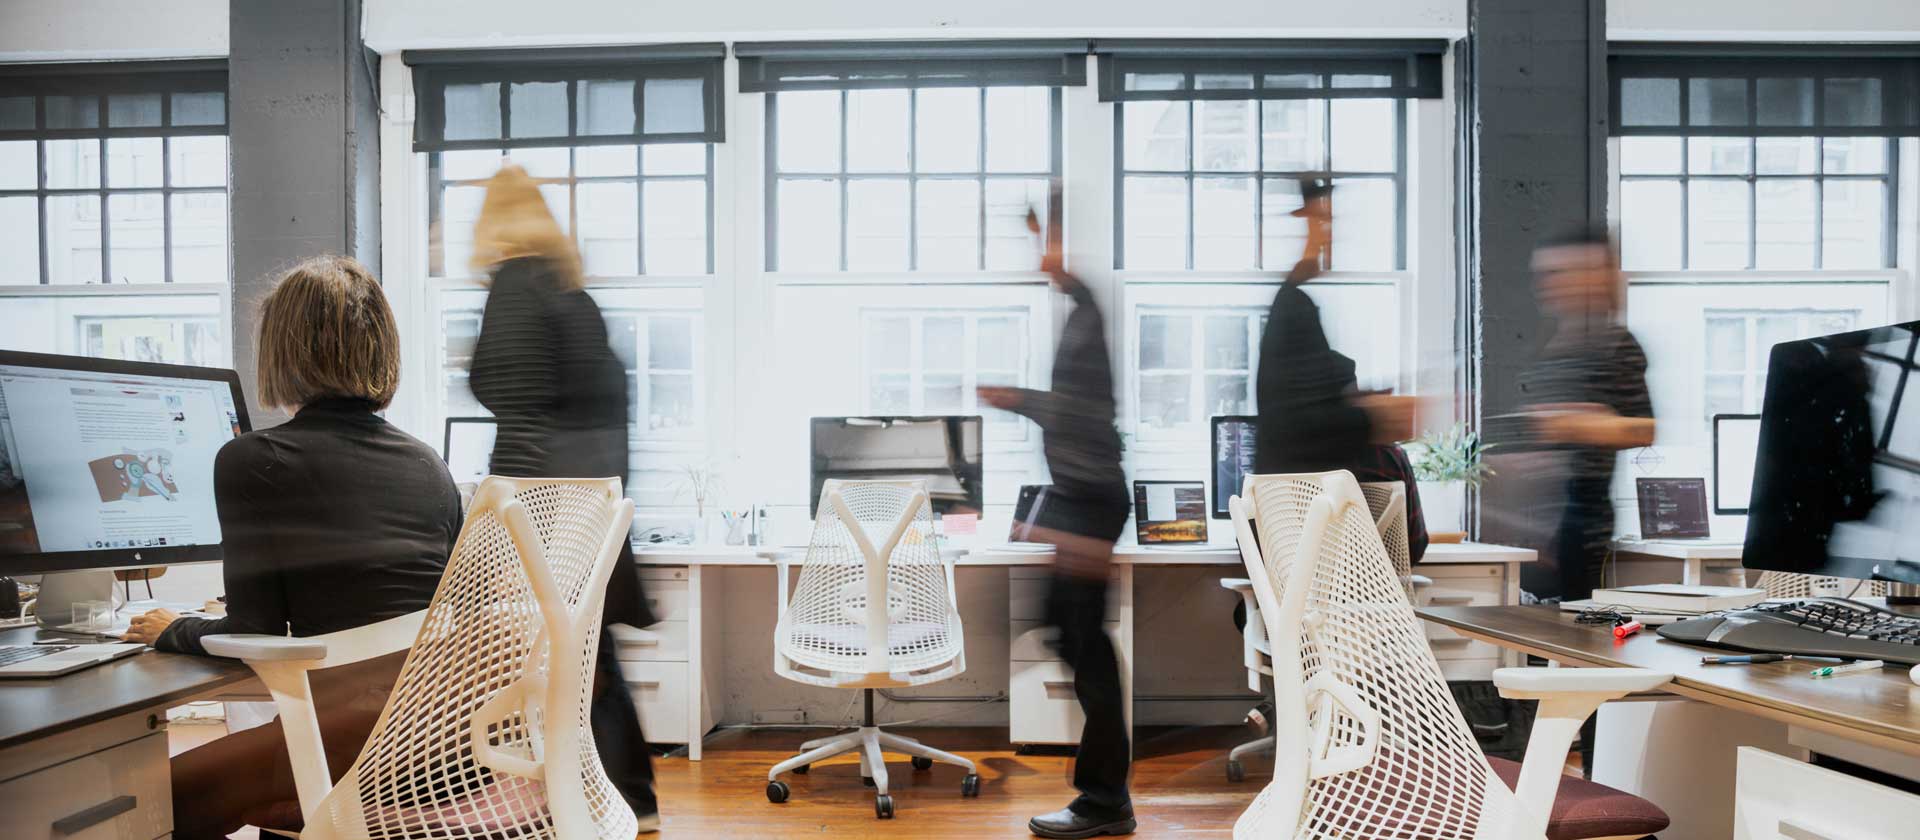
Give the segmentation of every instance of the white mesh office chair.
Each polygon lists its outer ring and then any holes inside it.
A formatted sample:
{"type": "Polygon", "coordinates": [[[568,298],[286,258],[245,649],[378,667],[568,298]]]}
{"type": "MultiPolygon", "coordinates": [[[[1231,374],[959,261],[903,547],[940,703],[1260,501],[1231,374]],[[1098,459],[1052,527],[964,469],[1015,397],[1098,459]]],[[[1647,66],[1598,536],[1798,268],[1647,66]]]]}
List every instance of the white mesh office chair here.
{"type": "MultiPolygon", "coordinates": [[[[1411,572],[1410,539],[1407,532],[1408,518],[1404,485],[1399,482],[1367,482],[1360,484],[1378,531],[1410,600],[1418,604],[1417,591],[1431,585],[1431,580],[1411,572]]],[[[1250,578],[1223,578],[1220,585],[1242,596],[1247,618],[1243,631],[1243,665],[1247,668],[1249,690],[1263,692],[1262,676],[1272,676],[1271,648],[1251,581],[1265,577],[1265,569],[1248,566],[1250,578]]],[[[1226,765],[1228,781],[1237,782],[1245,779],[1244,758],[1257,752],[1273,752],[1276,738],[1270,735],[1238,745],[1230,751],[1226,765]]],[[[1287,477],[1301,496],[1301,503],[1288,508],[1302,517],[1307,505],[1320,489],[1319,477],[1327,474],[1295,474],[1287,477]]],[[[1257,563],[1260,555],[1243,551],[1243,563],[1257,563]]],[[[1241,538],[1241,545],[1253,546],[1250,532],[1241,538]]]]}
{"type": "Polygon", "coordinates": [[[772,767],[766,793],[772,803],[786,802],[792,790],[779,776],[787,772],[806,773],[812,763],[849,752],[858,752],[861,776],[876,788],[875,814],[884,820],[894,815],[883,751],[908,754],[916,771],[930,768],[934,760],[966,768],[961,793],[975,797],[980,786],[974,763],[969,760],[881,730],[874,720],[873,690],[920,685],[950,678],[965,671],[963,631],[956,601],[952,562],[943,557],[933,526],[931,508],[924,481],[828,481],[823,488],[812,535],[798,581],[789,600],[787,564],[780,560],[778,576],[779,617],[775,633],[775,671],[781,676],[805,684],[863,690],[865,712],[858,730],[804,743],[799,754],[772,767]]]}
{"type": "Polygon", "coordinates": [[[1500,773],[1481,752],[1452,697],[1373,524],[1357,482],[1344,472],[1312,476],[1252,476],[1230,504],[1237,530],[1249,533],[1257,522],[1269,581],[1256,587],[1256,597],[1279,605],[1265,611],[1274,651],[1278,738],[1287,753],[1275,760],[1275,777],[1234,826],[1236,839],[1293,838],[1489,840],[1642,837],[1666,825],[1666,816],[1641,799],[1560,774],[1568,749],[1581,723],[1604,701],[1665,684],[1671,675],[1635,669],[1499,669],[1493,679],[1506,697],[1542,701],[1524,767],[1500,773]],[[1303,491],[1315,483],[1323,488],[1301,514],[1303,491]]]}
{"type": "Polygon", "coordinates": [[[1754,586],[1765,591],[1768,599],[1807,599],[1826,593],[1836,593],[1840,596],[1851,597],[1884,597],[1890,593],[1889,583],[1882,581],[1862,581],[1787,572],[1766,571],[1761,573],[1754,586]]]}
{"type": "Polygon", "coordinates": [[[244,635],[208,636],[203,642],[210,653],[244,659],[267,685],[280,711],[303,815],[305,840],[450,840],[483,837],[632,840],[638,820],[607,779],[593,741],[588,714],[606,581],[632,520],[632,501],[622,498],[619,481],[486,478],[480,486],[435,595],[425,611],[360,628],[309,638],[244,635]],[[388,703],[354,765],[337,785],[331,784],[306,673],[404,650],[411,648],[388,703]]]}

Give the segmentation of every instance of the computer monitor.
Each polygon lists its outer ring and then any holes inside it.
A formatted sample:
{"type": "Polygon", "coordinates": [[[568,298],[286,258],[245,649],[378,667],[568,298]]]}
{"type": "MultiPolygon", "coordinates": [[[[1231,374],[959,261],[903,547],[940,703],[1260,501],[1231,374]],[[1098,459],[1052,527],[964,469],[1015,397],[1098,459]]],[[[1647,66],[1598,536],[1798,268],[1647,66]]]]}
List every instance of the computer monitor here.
{"type": "Polygon", "coordinates": [[[221,533],[213,490],[213,459],[223,445],[249,429],[249,419],[237,376],[232,370],[0,351],[0,575],[220,561],[221,533]]]}
{"type": "Polygon", "coordinates": [[[1213,498],[1210,514],[1213,519],[1230,519],[1228,501],[1240,490],[1244,476],[1253,473],[1255,438],[1255,416],[1214,416],[1211,420],[1211,439],[1213,498]]]}
{"type": "Polygon", "coordinates": [[[477,484],[489,473],[497,426],[495,419],[490,417],[457,417],[447,419],[444,436],[443,457],[456,484],[477,484]]]}
{"type": "Polygon", "coordinates": [[[1715,414],[1712,419],[1712,449],[1714,493],[1714,513],[1721,515],[1747,515],[1752,489],[1754,464],[1757,453],[1761,414],[1715,414]]]}
{"type": "Polygon", "coordinates": [[[813,418],[811,422],[811,479],[810,512],[817,513],[824,483],[829,479],[860,480],[925,480],[934,512],[942,515],[954,510],[977,512],[983,510],[983,477],[982,416],[967,416],[885,416],[813,418]]]}
{"type": "Polygon", "coordinates": [[[1748,568],[1829,576],[1920,583],[1920,375],[1920,321],[1778,344],[1771,350],[1762,411],[1743,559],[1748,568]]]}

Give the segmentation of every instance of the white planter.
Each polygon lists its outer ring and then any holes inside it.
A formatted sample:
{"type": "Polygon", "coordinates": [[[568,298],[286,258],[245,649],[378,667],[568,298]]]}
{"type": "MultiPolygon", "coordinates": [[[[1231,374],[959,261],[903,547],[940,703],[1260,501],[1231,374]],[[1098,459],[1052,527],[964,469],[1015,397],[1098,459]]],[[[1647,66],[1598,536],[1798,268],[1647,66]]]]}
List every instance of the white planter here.
{"type": "Polygon", "coordinates": [[[1427,530],[1431,533],[1462,532],[1466,530],[1464,521],[1466,508],[1465,501],[1466,489],[1464,481],[1455,480],[1451,481],[1418,481],[1418,490],[1427,530]]]}

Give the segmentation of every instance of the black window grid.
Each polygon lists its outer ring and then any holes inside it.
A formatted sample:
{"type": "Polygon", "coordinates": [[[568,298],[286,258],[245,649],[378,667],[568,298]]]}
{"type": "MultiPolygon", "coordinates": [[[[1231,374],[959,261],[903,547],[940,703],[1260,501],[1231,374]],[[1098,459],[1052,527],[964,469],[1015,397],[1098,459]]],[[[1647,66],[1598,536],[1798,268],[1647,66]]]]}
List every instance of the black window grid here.
{"type": "Polygon", "coordinates": [[[1690,199],[1690,186],[1693,180],[1746,183],[1747,221],[1747,262],[1740,270],[1766,270],[1758,268],[1759,226],[1761,221],[1757,206],[1758,184],[1763,181],[1811,181],[1813,185],[1813,264],[1816,269],[1825,269],[1825,185],[1830,181],[1881,183],[1883,203],[1880,260],[1877,270],[1894,267],[1898,241],[1897,233],[1899,141],[1886,139],[1886,169],[1880,173],[1839,173],[1826,171],[1825,144],[1831,139],[1853,138],[1804,137],[1815,142],[1814,167],[1811,173],[1759,173],[1758,136],[1660,136],[1681,143],[1679,173],[1620,173],[1621,182],[1663,182],[1679,184],[1680,270],[1692,270],[1690,199]],[[1747,146],[1747,171],[1743,174],[1693,173],[1691,144],[1695,140],[1744,140],[1747,146]]]}
{"type": "Polygon", "coordinates": [[[556,64],[548,66],[503,67],[495,66],[417,66],[414,71],[418,116],[415,122],[414,150],[420,152],[571,146],[669,143],[722,142],[725,138],[721,61],[714,59],[686,61],[601,64],[556,64]],[[692,80],[702,81],[702,130],[686,132],[648,132],[645,125],[647,80],[692,80]],[[514,137],[513,130],[512,89],[517,84],[565,82],[567,114],[564,134],[533,137],[514,137]],[[581,134],[578,99],[582,81],[632,81],[634,129],[622,134],[581,134]],[[499,137],[446,139],[445,93],[448,87],[469,84],[497,84],[499,137]]]}
{"type": "MultiPolygon", "coordinates": [[[[766,271],[779,271],[779,190],[782,182],[834,180],[839,191],[839,238],[837,271],[848,271],[848,184],[860,180],[905,180],[908,185],[907,210],[909,223],[906,235],[909,271],[920,271],[918,195],[922,181],[973,181],[979,188],[975,240],[975,271],[985,270],[987,239],[986,184],[993,180],[1059,179],[1062,167],[1063,147],[1062,91],[1057,87],[1049,88],[1049,168],[1044,171],[986,171],[987,140],[986,86],[976,90],[978,131],[975,172],[925,173],[917,171],[918,94],[922,87],[909,88],[907,160],[903,170],[895,172],[856,172],[848,170],[848,101],[850,88],[839,89],[838,165],[834,171],[804,172],[782,172],[778,165],[778,93],[766,95],[766,170],[773,175],[767,179],[765,207],[766,271]]],[[[1064,220],[1049,220],[1048,224],[1059,224],[1064,220]]]]}
{"type": "MultiPolygon", "coordinates": [[[[696,174],[646,174],[644,156],[650,143],[635,146],[635,175],[595,176],[578,176],[578,146],[548,146],[543,148],[565,148],[568,153],[568,177],[535,179],[543,184],[564,184],[568,186],[569,218],[575,243],[579,247],[580,215],[578,186],[598,183],[635,184],[635,219],[636,277],[646,277],[646,190],[650,183],[699,181],[703,183],[706,195],[705,230],[705,273],[712,275],[715,262],[714,222],[715,216],[714,147],[710,142],[703,145],[704,172],[696,174]]],[[[484,187],[487,179],[447,179],[443,177],[442,151],[427,152],[427,201],[429,226],[442,224],[446,189],[459,187],[484,187]]],[[[470,276],[465,269],[445,266],[445,248],[436,237],[429,252],[429,276],[455,279],[470,276]]],[[[622,279],[617,276],[602,276],[589,273],[590,279],[622,279]]],[[[517,148],[533,148],[524,144],[517,148]]],[[[560,220],[564,228],[568,220],[560,220]]]]}
{"type": "MultiPolygon", "coordinates": [[[[0,141],[35,141],[35,187],[31,189],[0,189],[0,198],[30,197],[35,199],[39,258],[39,285],[52,286],[48,220],[49,199],[65,196],[96,196],[99,200],[101,283],[91,285],[114,285],[110,199],[115,196],[159,195],[162,218],[162,257],[163,283],[174,283],[173,197],[177,195],[208,194],[227,195],[228,186],[173,186],[172,145],[176,137],[225,137],[229,132],[224,118],[219,125],[172,125],[173,92],[192,93],[198,90],[132,90],[129,94],[157,93],[161,110],[159,127],[109,127],[109,91],[83,93],[96,99],[97,116],[95,128],[63,129],[44,128],[48,123],[45,95],[35,96],[35,129],[0,131],[0,141]],[[115,139],[154,139],[161,140],[161,185],[150,187],[110,187],[108,141],[115,139]],[[61,140],[92,140],[98,144],[96,187],[48,187],[46,143],[61,140]]],[[[58,284],[64,286],[90,284],[58,284]]]]}
{"type": "MultiPolygon", "coordinates": [[[[1195,164],[1197,108],[1189,101],[1185,127],[1186,155],[1184,168],[1175,170],[1130,169],[1126,167],[1125,105],[1115,106],[1114,153],[1115,168],[1113,233],[1115,270],[1126,270],[1125,188],[1128,177],[1184,178],[1187,196],[1185,270],[1194,270],[1196,249],[1194,201],[1196,179],[1246,179],[1253,182],[1254,248],[1252,271],[1285,270],[1265,268],[1265,185],[1269,180],[1296,181],[1302,178],[1317,178],[1333,183],[1360,180],[1392,180],[1395,200],[1393,271],[1405,269],[1407,136],[1406,131],[1407,116],[1405,99],[1394,100],[1395,128],[1395,161],[1392,173],[1334,170],[1330,162],[1333,154],[1331,100],[1307,100],[1321,110],[1321,167],[1313,170],[1266,170],[1265,165],[1265,110],[1261,100],[1248,99],[1254,122],[1254,168],[1234,171],[1197,170],[1195,164]]],[[[1334,245],[1329,243],[1326,269],[1334,265],[1334,245]]],[[[1334,196],[1336,219],[1338,225],[1338,189],[1334,196]]]]}

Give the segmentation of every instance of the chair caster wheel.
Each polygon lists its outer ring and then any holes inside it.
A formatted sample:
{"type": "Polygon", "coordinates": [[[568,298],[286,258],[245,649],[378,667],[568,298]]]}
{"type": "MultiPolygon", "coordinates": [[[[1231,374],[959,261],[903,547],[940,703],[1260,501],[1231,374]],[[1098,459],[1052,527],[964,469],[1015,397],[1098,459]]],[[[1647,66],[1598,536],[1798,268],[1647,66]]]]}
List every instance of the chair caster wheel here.
{"type": "Polygon", "coordinates": [[[875,804],[875,809],[876,817],[880,819],[891,819],[894,815],[893,801],[890,795],[885,794],[881,794],[876,797],[875,804]]]}
{"type": "Polygon", "coordinates": [[[1230,759],[1226,764],[1226,774],[1229,781],[1237,783],[1245,780],[1245,770],[1243,764],[1239,761],[1230,759]]]}
{"type": "Polygon", "coordinates": [[[791,772],[797,775],[807,775],[810,771],[810,764],[803,764],[792,769],[791,772]]]}
{"type": "Polygon", "coordinates": [[[777,804],[786,802],[790,796],[790,788],[784,781],[775,780],[769,782],[766,789],[766,795],[770,802],[777,804]]]}
{"type": "Polygon", "coordinates": [[[872,777],[862,777],[863,786],[871,788],[876,787],[876,783],[872,777]]]}
{"type": "Polygon", "coordinates": [[[912,757],[911,764],[914,770],[919,771],[923,771],[930,770],[934,763],[932,759],[924,757],[912,757]]]}
{"type": "Polygon", "coordinates": [[[963,796],[971,798],[979,796],[980,784],[980,779],[978,775],[970,773],[963,778],[961,789],[963,796]]]}

